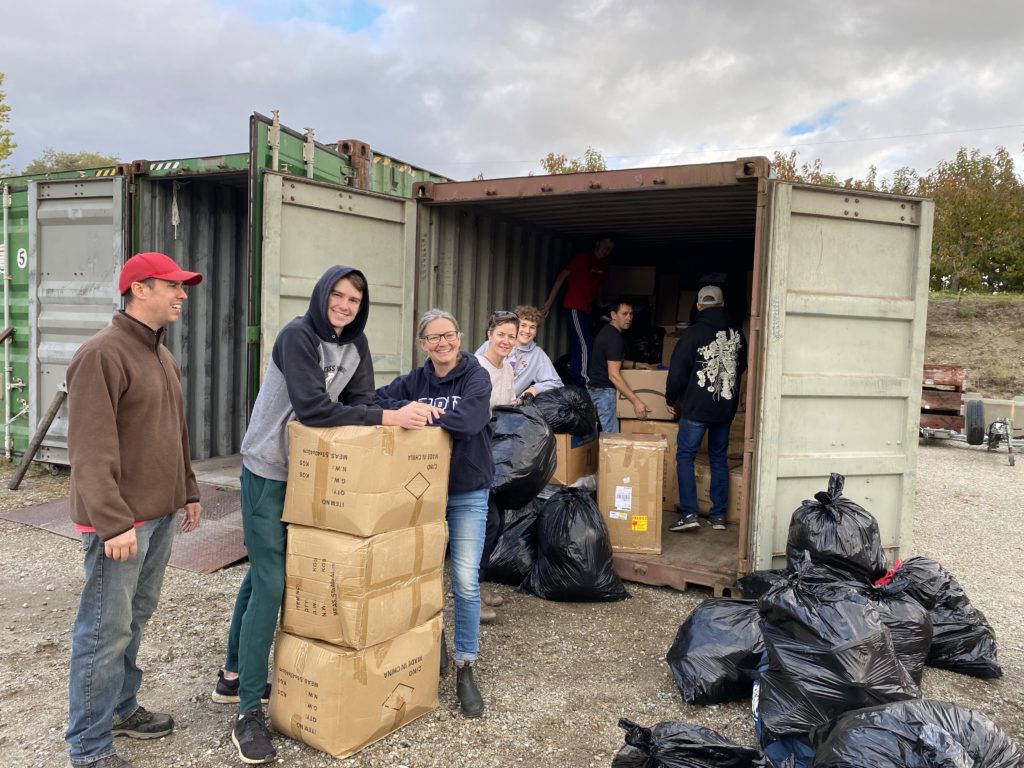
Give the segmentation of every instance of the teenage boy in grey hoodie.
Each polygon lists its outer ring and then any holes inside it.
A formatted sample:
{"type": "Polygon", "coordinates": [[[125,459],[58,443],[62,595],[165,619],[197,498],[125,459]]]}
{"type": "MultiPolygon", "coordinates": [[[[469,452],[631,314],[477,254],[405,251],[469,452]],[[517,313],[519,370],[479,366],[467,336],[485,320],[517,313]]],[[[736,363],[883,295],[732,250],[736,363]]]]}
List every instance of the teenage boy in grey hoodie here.
{"type": "Polygon", "coordinates": [[[385,410],[374,405],[374,373],[365,328],[370,307],[366,278],[356,269],[339,265],[329,268],[315,285],[307,312],[284,326],[275,339],[272,354],[241,446],[242,462],[241,497],[244,537],[250,564],[239,590],[231,622],[224,670],[220,671],[213,699],[219,702],[239,702],[239,712],[233,721],[232,739],[242,761],[248,764],[272,762],[276,755],[260,704],[267,699],[268,659],[283,595],[286,525],[281,521],[288,475],[288,422],[293,419],[312,427],[390,425],[421,429],[442,411],[424,403],[411,403],[399,410],[385,410]]]}

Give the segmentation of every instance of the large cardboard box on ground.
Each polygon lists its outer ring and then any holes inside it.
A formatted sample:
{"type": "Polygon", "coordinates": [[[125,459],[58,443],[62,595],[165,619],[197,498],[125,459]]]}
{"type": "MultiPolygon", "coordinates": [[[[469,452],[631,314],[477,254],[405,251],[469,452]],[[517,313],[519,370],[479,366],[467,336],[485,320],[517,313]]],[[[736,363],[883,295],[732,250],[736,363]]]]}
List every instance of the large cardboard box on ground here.
{"type": "MultiPolygon", "coordinates": [[[[668,370],[635,370],[631,369],[621,371],[625,382],[650,409],[649,418],[657,420],[676,420],[669,411],[665,399],[665,392],[668,370]]],[[[636,414],[632,404],[622,394],[617,393],[616,413],[619,418],[636,418],[636,414]]]]}
{"type": "Polygon", "coordinates": [[[676,451],[679,426],[677,422],[628,419],[621,419],[620,424],[620,431],[624,434],[632,434],[658,436],[665,439],[667,447],[665,452],[662,489],[662,510],[675,512],[678,504],[678,479],[676,471],[676,451]]]}
{"type": "Polygon", "coordinates": [[[437,617],[389,641],[363,650],[346,649],[282,632],[277,632],[271,701],[269,707],[270,722],[278,732],[330,754],[339,759],[350,756],[437,707],[440,659],[441,617],[437,617]]]}
{"type": "Polygon", "coordinates": [[[597,473],[599,444],[597,432],[587,436],[577,436],[565,434],[555,434],[556,446],[557,466],[549,481],[551,484],[570,485],[582,476],[597,473]]]}
{"type": "Polygon", "coordinates": [[[636,553],[661,554],[662,488],[666,442],[661,437],[612,433],[605,433],[600,436],[600,453],[598,477],[598,506],[608,528],[613,551],[636,553]]]}
{"type": "Polygon", "coordinates": [[[366,536],[444,520],[451,448],[450,437],[445,430],[438,428],[411,430],[385,426],[361,427],[311,428],[292,420],[288,426],[289,442],[289,476],[282,520],[286,522],[366,536]]]}
{"type": "Polygon", "coordinates": [[[363,538],[337,532],[295,525],[288,526],[285,593],[281,622],[282,629],[289,633],[357,649],[381,643],[420,625],[441,611],[444,599],[442,571],[446,541],[446,526],[442,521],[363,538]]]}
{"type": "MultiPolygon", "coordinates": [[[[726,522],[738,524],[743,504],[742,481],[742,462],[730,458],[729,468],[728,502],[726,516],[726,522]]],[[[697,490],[698,511],[703,516],[708,516],[711,507],[710,492],[710,467],[706,459],[698,456],[694,465],[697,490]]]]}

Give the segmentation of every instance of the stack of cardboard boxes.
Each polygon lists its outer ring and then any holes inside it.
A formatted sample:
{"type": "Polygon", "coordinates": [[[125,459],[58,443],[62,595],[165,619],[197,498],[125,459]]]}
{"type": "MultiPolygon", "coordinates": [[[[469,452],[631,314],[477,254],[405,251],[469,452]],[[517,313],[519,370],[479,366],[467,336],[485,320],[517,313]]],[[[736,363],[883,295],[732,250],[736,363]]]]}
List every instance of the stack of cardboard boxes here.
{"type": "Polygon", "coordinates": [[[289,522],[284,605],[276,645],[270,719],[276,730],[341,759],[350,755],[437,707],[443,583],[442,570],[446,540],[445,514],[451,438],[441,429],[404,430],[394,427],[309,428],[293,421],[289,426],[289,478],[283,520],[289,522]]]}

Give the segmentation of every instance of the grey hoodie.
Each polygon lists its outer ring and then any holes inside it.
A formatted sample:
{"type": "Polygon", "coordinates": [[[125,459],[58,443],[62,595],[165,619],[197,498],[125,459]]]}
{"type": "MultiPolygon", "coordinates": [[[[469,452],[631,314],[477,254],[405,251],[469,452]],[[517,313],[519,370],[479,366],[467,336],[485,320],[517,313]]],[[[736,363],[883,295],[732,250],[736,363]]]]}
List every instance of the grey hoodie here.
{"type": "Polygon", "coordinates": [[[270,360],[241,447],[243,465],[253,473],[268,479],[284,481],[288,479],[288,446],[287,423],[294,418],[307,426],[380,425],[383,410],[373,404],[374,376],[368,343],[364,332],[369,310],[369,288],[365,291],[356,318],[336,335],[327,317],[327,304],[331,289],[340,278],[359,271],[338,265],[327,269],[314,288],[306,314],[291,321],[282,328],[275,340],[270,360]]]}

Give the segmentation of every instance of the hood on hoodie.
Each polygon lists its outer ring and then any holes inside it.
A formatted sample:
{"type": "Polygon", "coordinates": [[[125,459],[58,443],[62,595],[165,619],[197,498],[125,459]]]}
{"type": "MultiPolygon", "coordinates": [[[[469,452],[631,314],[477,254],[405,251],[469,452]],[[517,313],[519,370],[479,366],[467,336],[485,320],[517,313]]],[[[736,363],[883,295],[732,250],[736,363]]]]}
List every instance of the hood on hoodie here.
{"type": "Polygon", "coordinates": [[[362,334],[366,326],[370,304],[368,282],[362,272],[349,266],[336,265],[327,269],[317,282],[310,297],[309,308],[305,315],[306,320],[311,323],[318,337],[327,342],[350,343],[362,334]],[[343,328],[339,337],[327,317],[327,304],[331,290],[340,279],[354,273],[359,275],[367,285],[355,319],[343,328]]]}

